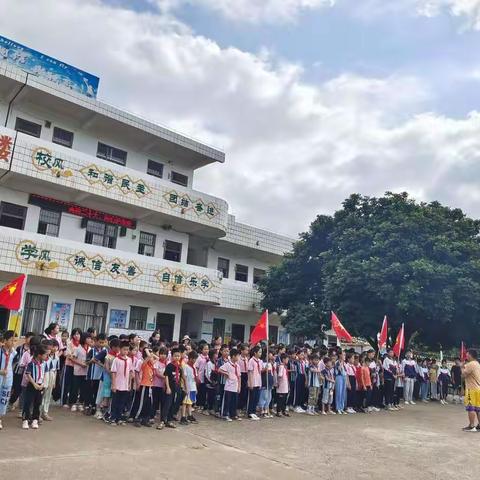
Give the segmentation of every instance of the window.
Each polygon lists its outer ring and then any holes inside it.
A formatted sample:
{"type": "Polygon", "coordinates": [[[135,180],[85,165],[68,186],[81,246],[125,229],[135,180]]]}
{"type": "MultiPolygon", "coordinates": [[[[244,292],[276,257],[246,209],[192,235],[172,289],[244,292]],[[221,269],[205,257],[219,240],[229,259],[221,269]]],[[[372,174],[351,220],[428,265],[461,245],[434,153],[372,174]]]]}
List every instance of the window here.
{"type": "Polygon", "coordinates": [[[159,178],[163,178],[163,171],[164,165],[161,163],[152,160],[148,160],[147,174],[158,177],[159,178]]]}
{"type": "Polygon", "coordinates": [[[174,183],[187,187],[188,185],[188,177],[185,175],[172,171],[171,174],[171,181],[174,183]]]}
{"type": "Polygon", "coordinates": [[[253,284],[257,284],[265,277],[266,271],[262,269],[254,268],[253,273],[253,284]]]}
{"type": "Polygon", "coordinates": [[[43,331],[46,315],[48,303],[48,295],[43,295],[31,293],[26,293],[25,304],[22,325],[22,330],[21,334],[24,336],[26,332],[32,331],[37,334],[41,334],[43,331]]]}
{"type": "Polygon", "coordinates": [[[60,225],[61,217],[61,212],[41,208],[39,221],[37,233],[38,233],[50,236],[58,237],[60,225]]]}
{"type": "Polygon", "coordinates": [[[248,266],[241,265],[237,264],[235,270],[235,280],[245,282],[249,281],[248,280],[248,266]]]}
{"type": "Polygon", "coordinates": [[[223,276],[223,278],[227,278],[229,277],[229,273],[230,261],[227,259],[219,257],[218,260],[217,266],[217,270],[221,272],[223,276]]]}
{"type": "Polygon", "coordinates": [[[127,156],[127,152],[117,148],[99,142],[97,149],[97,157],[112,162],[122,165],[126,165],[127,156]]]}
{"type": "Polygon", "coordinates": [[[166,240],[164,244],[164,257],[162,257],[166,260],[169,260],[177,262],[181,262],[181,256],[182,244],[177,242],[166,240]]]}
{"type": "Polygon", "coordinates": [[[86,228],[86,232],[85,243],[94,245],[103,246],[109,248],[115,248],[118,234],[118,228],[116,225],[112,225],[97,221],[87,220],[86,228]]]}
{"type": "Polygon", "coordinates": [[[134,306],[130,306],[130,311],[129,330],[146,330],[147,321],[148,313],[148,308],[144,307],[134,306]]]}
{"type": "Polygon", "coordinates": [[[108,307],[108,303],[76,299],[75,305],[73,323],[73,328],[79,328],[83,331],[87,331],[88,327],[94,327],[99,333],[106,332],[106,319],[108,307]]]}
{"type": "Polygon", "coordinates": [[[4,202],[0,202],[0,226],[3,226],[21,230],[25,229],[24,228],[27,208],[20,205],[4,202]]]}
{"type": "Polygon", "coordinates": [[[213,320],[212,335],[212,339],[214,339],[217,337],[221,337],[223,343],[223,339],[225,334],[225,319],[215,318],[213,320]]]}
{"type": "Polygon", "coordinates": [[[148,256],[153,257],[154,255],[156,239],[156,235],[150,233],[144,232],[140,232],[139,250],[138,251],[139,254],[148,256]]]}
{"type": "Polygon", "coordinates": [[[59,127],[54,127],[53,132],[52,142],[72,149],[74,133],[63,129],[59,127]]]}
{"type": "Polygon", "coordinates": [[[15,125],[15,130],[19,132],[27,134],[39,138],[41,134],[42,125],[17,117],[15,125]]]}

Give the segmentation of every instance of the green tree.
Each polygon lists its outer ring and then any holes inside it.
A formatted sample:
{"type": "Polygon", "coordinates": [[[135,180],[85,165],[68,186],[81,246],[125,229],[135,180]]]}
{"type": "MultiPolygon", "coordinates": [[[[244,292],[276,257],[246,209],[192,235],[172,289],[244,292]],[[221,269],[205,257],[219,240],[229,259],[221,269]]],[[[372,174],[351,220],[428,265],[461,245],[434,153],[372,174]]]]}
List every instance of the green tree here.
{"type": "Polygon", "coordinates": [[[311,336],[319,333],[321,323],[329,324],[329,310],[335,310],[351,333],[375,338],[384,314],[389,317],[393,338],[400,323],[405,322],[407,337],[417,330],[422,341],[430,345],[455,345],[462,339],[473,341],[480,332],[480,222],[466,217],[461,210],[448,208],[437,202],[419,203],[409,198],[407,193],[397,194],[387,192],[384,197],[376,198],[354,194],[344,201],[343,208],[331,216],[318,216],[281,263],[270,271],[259,287],[264,294],[264,307],[274,311],[285,311],[284,324],[291,333],[311,336]]]}

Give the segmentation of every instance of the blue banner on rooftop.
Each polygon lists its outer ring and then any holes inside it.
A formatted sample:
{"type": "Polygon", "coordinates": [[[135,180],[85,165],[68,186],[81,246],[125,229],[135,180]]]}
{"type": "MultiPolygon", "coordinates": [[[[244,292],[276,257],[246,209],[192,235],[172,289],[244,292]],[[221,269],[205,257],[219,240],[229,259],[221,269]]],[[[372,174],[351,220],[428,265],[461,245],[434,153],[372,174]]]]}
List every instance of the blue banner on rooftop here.
{"type": "Polygon", "coordinates": [[[87,96],[95,98],[98,90],[99,78],[95,76],[63,62],[18,43],[0,35],[0,66],[4,61],[31,74],[47,80],[56,84],[61,87],[68,89],[87,96]]]}

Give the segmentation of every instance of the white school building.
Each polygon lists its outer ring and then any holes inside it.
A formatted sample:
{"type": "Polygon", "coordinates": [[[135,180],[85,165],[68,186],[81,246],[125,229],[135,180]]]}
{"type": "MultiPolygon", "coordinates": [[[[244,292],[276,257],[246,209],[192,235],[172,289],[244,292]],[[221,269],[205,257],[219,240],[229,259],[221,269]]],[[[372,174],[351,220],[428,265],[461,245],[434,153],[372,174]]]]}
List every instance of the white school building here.
{"type": "MultiPolygon", "coordinates": [[[[194,340],[210,340],[215,335],[246,341],[259,316],[261,297],[255,285],[270,266],[279,262],[285,252],[291,250],[293,239],[241,223],[230,213],[226,200],[193,189],[195,170],[214,163],[220,169],[226,158],[223,151],[99,101],[91,90],[78,91],[71,82],[28,64],[35,56],[22,59],[17,44],[0,39],[0,286],[22,273],[29,274],[20,330],[40,332],[53,320],[66,329],[94,327],[110,334],[137,332],[146,339],[157,328],[166,341],[178,340],[187,333],[194,340]]],[[[270,337],[275,341],[289,341],[277,315],[270,315],[270,337]]],[[[12,325],[13,313],[0,307],[0,330],[12,325]]],[[[57,61],[58,68],[71,67],[57,61]]]]}

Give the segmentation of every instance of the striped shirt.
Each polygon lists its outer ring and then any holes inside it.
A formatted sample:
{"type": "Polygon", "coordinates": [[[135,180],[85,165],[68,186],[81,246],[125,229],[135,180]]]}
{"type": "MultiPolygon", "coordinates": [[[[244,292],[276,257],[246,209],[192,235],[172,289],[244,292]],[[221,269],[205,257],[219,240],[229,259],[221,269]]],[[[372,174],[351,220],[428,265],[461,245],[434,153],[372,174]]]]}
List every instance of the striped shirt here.
{"type": "Polygon", "coordinates": [[[26,370],[26,374],[30,374],[34,382],[40,385],[43,385],[45,380],[45,375],[47,366],[47,362],[39,362],[33,359],[27,366],[26,370]]]}
{"type": "MultiPolygon", "coordinates": [[[[88,365],[87,376],[87,380],[102,380],[104,370],[102,366],[92,362],[88,365]]],[[[88,362],[93,359],[96,359],[98,355],[102,352],[108,350],[105,348],[98,348],[94,347],[89,350],[86,358],[88,362]]]]}

